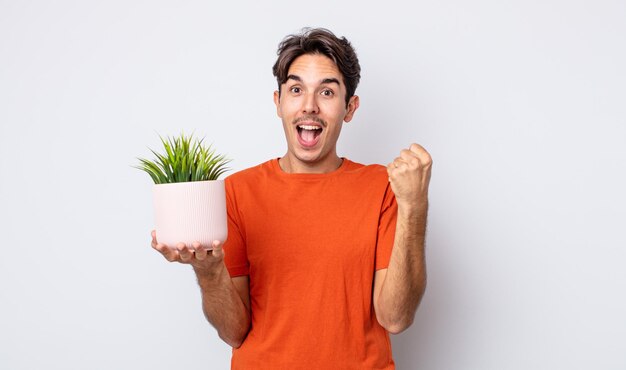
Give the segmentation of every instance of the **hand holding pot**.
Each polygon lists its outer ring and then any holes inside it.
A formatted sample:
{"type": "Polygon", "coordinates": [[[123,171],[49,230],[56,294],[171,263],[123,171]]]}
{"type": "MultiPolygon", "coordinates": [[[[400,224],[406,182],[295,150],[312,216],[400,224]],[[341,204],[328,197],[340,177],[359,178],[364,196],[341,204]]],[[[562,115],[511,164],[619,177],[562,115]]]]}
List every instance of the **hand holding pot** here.
{"type": "Polygon", "coordinates": [[[190,247],[182,243],[178,243],[174,249],[164,244],[158,243],[155,230],[151,232],[152,240],[151,246],[159,252],[170,262],[177,262],[192,265],[195,270],[206,270],[209,272],[223,264],[224,253],[222,248],[223,242],[217,240],[212,242],[212,249],[208,249],[202,246],[199,242],[194,242],[190,247]]]}

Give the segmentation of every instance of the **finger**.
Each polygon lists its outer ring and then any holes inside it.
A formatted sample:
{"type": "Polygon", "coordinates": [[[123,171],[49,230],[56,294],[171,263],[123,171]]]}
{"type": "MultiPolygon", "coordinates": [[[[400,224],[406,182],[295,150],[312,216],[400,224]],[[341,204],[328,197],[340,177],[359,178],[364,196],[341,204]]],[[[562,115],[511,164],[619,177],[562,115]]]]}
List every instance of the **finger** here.
{"type": "Polygon", "coordinates": [[[421,165],[428,166],[432,164],[432,158],[426,149],[420,145],[415,143],[413,143],[412,145],[411,143],[409,150],[415,154],[420,161],[421,165]]]}
{"type": "Polygon", "coordinates": [[[411,164],[415,164],[415,162],[419,160],[419,159],[418,155],[414,152],[410,150],[406,149],[403,149],[400,153],[400,158],[405,162],[411,164]]]}
{"type": "Polygon", "coordinates": [[[179,243],[177,246],[178,253],[182,262],[190,262],[193,257],[193,251],[188,248],[184,243],[179,243]]]}
{"type": "Polygon", "coordinates": [[[406,160],[400,156],[400,157],[395,158],[393,162],[392,162],[394,169],[399,169],[403,168],[408,165],[408,164],[407,160],[406,160]]]}
{"type": "Polygon", "coordinates": [[[179,260],[179,255],[177,251],[170,248],[165,245],[165,244],[158,243],[152,247],[160,252],[169,262],[173,262],[179,260]]]}
{"type": "Polygon", "coordinates": [[[400,155],[402,159],[405,164],[407,169],[413,170],[418,169],[424,167],[422,161],[422,159],[416,154],[410,150],[406,149],[405,149],[401,151],[400,155]]]}
{"type": "Polygon", "coordinates": [[[223,249],[223,245],[222,241],[214,240],[212,244],[212,251],[211,253],[214,258],[218,258],[219,259],[223,258],[224,254],[223,249]]]}
{"type": "Polygon", "coordinates": [[[207,249],[203,247],[200,243],[196,241],[192,244],[192,248],[194,252],[195,258],[200,261],[207,259],[208,253],[207,249]]]}
{"type": "Polygon", "coordinates": [[[406,161],[405,163],[400,157],[394,159],[394,161],[388,164],[387,169],[389,180],[393,179],[406,165],[406,161]]]}
{"type": "Polygon", "coordinates": [[[157,243],[156,235],[156,231],[154,230],[151,231],[152,242],[153,243],[151,243],[153,247],[155,247],[157,243]]]}
{"type": "Polygon", "coordinates": [[[412,143],[409,147],[409,150],[414,153],[417,154],[419,154],[423,152],[426,152],[425,148],[420,145],[416,143],[412,143]]]}

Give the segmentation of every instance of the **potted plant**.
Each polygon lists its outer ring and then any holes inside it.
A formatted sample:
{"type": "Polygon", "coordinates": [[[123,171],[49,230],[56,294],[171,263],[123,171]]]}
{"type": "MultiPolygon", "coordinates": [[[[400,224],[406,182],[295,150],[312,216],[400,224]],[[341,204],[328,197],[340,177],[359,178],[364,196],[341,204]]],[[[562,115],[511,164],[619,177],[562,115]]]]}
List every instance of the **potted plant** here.
{"type": "Polygon", "coordinates": [[[225,166],[231,161],[224,156],[216,154],[212,147],[203,145],[203,139],[194,139],[193,134],[188,136],[182,134],[177,137],[160,137],[164,150],[162,154],[150,149],[156,157],[154,161],[138,158],[141,164],[135,167],[148,173],[154,182],[153,195],[157,240],[171,248],[175,248],[178,243],[182,242],[190,246],[194,241],[198,241],[206,248],[210,249],[214,240],[226,241],[227,235],[227,220],[224,181],[217,178],[230,169],[225,166]]]}

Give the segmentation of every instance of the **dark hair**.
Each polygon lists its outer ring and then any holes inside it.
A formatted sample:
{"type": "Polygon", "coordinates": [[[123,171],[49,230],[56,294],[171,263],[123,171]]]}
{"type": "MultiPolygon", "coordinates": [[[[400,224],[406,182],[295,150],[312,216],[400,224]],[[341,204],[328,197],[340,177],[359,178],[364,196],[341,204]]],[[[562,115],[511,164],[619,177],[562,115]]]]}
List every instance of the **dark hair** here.
{"type": "Polygon", "coordinates": [[[287,81],[289,67],[295,59],[302,55],[309,54],[321,54],[332,60],[337,66],[343,77],[344,83],[346,87],[346,105],[354,94],[360,79],[360,66],[354,49],[348,40],[344,37],[339,38],[330,31],[323,28],[304,28],[300,33],[287,36],[279,45],[277,54],[278,58],[273,67],[273,73],[277,80],[279,93],[280,94],[281,85],[287,81]]]}

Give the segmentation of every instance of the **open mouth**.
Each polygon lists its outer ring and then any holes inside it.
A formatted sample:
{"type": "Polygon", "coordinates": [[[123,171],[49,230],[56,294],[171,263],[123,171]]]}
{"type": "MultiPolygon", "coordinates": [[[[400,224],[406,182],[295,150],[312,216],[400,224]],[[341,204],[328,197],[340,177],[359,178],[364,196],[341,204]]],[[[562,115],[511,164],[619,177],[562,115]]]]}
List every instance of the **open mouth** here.
{"type": "Polygon", "coordinates": [[[323,130],[322,126],[302,124],[296,126],[298,134],[298,137],[300,144],[306,147],[311,147],[316,145],[323,130]]]}

